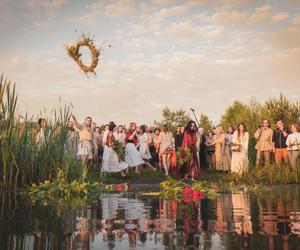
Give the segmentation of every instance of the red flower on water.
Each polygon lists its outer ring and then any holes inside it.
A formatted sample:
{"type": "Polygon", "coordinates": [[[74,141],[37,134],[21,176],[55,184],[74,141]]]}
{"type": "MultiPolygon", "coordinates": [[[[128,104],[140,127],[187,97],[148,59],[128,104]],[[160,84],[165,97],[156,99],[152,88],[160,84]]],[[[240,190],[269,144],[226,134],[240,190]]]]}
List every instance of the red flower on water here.
{"type": "Polygon", "coordinates": [[[192,193],[192,189],[188,187],[184,187],[182,191],[182,195],[184,195],[184,196],[192,193]]]}
{"type": "Polygon", "coordinates": [[[184,197],[183,200],[183,202],[187,203],[191,201],[191,198],[189,197],[184,197]]]}
{"type": "Polygon", "coordinates": [[[123,185],[117,185],[117,187],[116,187],[119,192],[123,191],[124,189],[123,185]]]}

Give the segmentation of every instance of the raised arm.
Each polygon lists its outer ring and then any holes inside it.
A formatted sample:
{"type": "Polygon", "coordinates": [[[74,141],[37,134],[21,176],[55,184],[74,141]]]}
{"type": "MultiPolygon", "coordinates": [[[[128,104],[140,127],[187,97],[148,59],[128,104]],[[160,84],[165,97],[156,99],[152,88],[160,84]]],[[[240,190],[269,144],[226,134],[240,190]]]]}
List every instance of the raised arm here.
{"type": "Polygon", "coordinates": [[[72,115],[73,122],[75,127],[80,130],[83,130],[84,126],[78,122],[78,121],[74,115],[72,115]]]}

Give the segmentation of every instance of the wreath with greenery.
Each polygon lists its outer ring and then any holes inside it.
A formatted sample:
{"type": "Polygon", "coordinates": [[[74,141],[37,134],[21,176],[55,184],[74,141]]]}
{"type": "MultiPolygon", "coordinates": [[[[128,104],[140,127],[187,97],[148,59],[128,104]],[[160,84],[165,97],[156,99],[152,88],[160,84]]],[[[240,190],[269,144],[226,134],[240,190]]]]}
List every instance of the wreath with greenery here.
{"type": "Polygon", "coordinates": [[[179,147],[176,156],[177,160],[177,163],[182,166],[183,165],[189,163],[191,159],[191,153],[189,148],[179,147]]]}
{"type": "Polygon", "coordinates": [[[112,144],[112,148],[115,153],[117,154],[119,162],[125,161],[125,157],[126,151],[125,147],[122,143],[115,139],[114,139],[112,144]]]}
{"type": "Polygon", "coordinates": [[[94,71],[98,64],[100,53],[100,51],[96,46],[91,38],[87,37],[84,35],[81,36],[83,37],[74,44],[70,46],[67,46],[67,51],[69,56],[78,64],[81,69],[85,74],[90,73],[92,73],[96,75],[95,71],[94,71]],[[90,50],[91,56],[91,63],[90,65],[86,65],[82,62],[81,58],[82,54],[78,53],[81,47],[86,47],[90,50]]]}

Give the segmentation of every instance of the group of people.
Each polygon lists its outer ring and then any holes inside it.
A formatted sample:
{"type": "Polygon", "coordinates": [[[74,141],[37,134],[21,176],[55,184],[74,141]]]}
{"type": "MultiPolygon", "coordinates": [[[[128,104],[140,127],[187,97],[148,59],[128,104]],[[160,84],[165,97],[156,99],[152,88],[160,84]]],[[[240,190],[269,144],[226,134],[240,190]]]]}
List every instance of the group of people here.
{"type": "MultiPolygon", "coordinates": [[[[204,139],[205,151],[208,165],[217,170],[227,171],[239,173],[247,171],[249,162],[248,157],[249,139],[250,137],[245,125],[246,124],[240,123],[235,131],[233,127],[229,127],[226,134],[223,130],[221,126],[217,126],[214,131],[209,131],[204,139]]],[[[271,165],[271,159],[274,158],[274,162],[278,167],[283,162],[290,165],[294,170],[297,165],[297,159],[299,155],[300,145],[299,123],[292,123],[289,129],[285,127],[282,119],[277,120],[275,130],[271,129],[269,120],[265,119],[255,132],[254,137],[256,141],[255,150],[256,148],[256,158],[255,165],[259,167],[262,163],[266,166],[271,165]]]]}
{"type": "MultiPolygon", "coordinates": [[[[127,129],[121,125],[117,126],[113,121],[106,125],[102,130],[93,122],[91,117],[87,117],[82,125],[73,114],[68,124],[68,132],[66,146],[67,150],[72,153],[86,165],[91,164],[101,167],[101,172],[119,172],[122,176],[126,176],[131,168],[138,174],[143,166],[147,166],[154,170],[164,170],[165,174],[169,175],[170,170],[175,169],[178,177],[195,181],[196,176],[202,174],[202,168],[206,165],[219,171],[242,174],[247,171],[249,163],[248,154],[249,140],[250,136],[244,123],[239,123],[236,130],[230,126],[226,134],[220,124],[212,131],[205,131],[197,126],[195,122],[191,120],[184,126],[179,125],[175,134],[171,132],[166,124],[159,128],[150,128],[145,125],[137,126],[135,122],[130,123],[127,129]],[[176,153],[181,148],[189,148],[191,156],[189,162],[183,166],[177,166],[176,153]],[[125,159],[121,160],[113,146],[116,140],[125,146],[125,159]]],[[[276,121],[276,130],[271,130],[269,120],[264,120],[262,124],[253,135],[257,142],[255,148],[257,152],[256,159],[256,166],[259,166],[263,161],[265,165],[270,165],[273,152],[276,165],[280,165],[282,161],[296,169],[300,146],[299,124],[293,123],[289,129],[285,128],[283,120],[276,121]]],[[[39,120],[40,129],[36,139],[37,144],[43,141],[45,136],[43,130],[46,125],[44,119],[39,120]]]]}
{"type": "Polygon", "coordinates": [[[179,147],[189,148],[192,156],[190,162],[180,173],[184,178],[192,177],[193,182],[195,179],[195,175],[200,173],[200,166],[198,154],[199,144],[197,128],[195,121],[190,121],[182,131],[181,136],[174,136],[166,124],[160,128],[149,129],[146,125],[137,126],[134,122],[130,123],[127,129],[121,125],[117,126],[113,121],[105,125],[103,131],[93,122],[91,117],[87,117],[82,125],[80,124],[74,115],[68,124],[67,149],[79,158],[86,166],[90,162],[100,166],[101,164],[101,172],[120,172],[121,176],[126,176],[130,168],[134,168],[136,174],[140,173],[142,166],[147,166],[154,170],[163,169],[166,175],[169,175],[170,168],[172,164],[171,159],[174,154],[179,147]],[[115,140],[124,145],[125,149],[125,159],[121,160],[114,148],[115,140]]]}

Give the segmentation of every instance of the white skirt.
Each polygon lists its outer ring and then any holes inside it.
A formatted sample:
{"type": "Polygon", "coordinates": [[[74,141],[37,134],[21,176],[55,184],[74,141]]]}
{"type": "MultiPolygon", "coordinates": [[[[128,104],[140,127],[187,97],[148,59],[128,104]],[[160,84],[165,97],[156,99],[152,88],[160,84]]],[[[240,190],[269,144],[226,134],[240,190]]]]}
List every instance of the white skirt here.
{"type": "Polygon", "coordinates": [[[240,174],[244,173],[248,171],[248,154],[242,150],[241,152],[232,152],[231,167],[231,169],[230,169],[232,173],[236,173],[240,174]]]}
{"type": "Polygon", "coordinates": [[[144,162],[140,154],[134,144],[135,143],[127,143],[126,145],[126,149],[125,160],[129,167],[133,167],[144,164],[144,162]]]}
{"type": "Polygon", "coordinates": [[[87,156],[89,160],[93,158],[93,146],[91,142],[89,141],[81,141],[80,143],[79,141],[78,148],[78,155],[81,156],[87,156]]]}
{"type": "Polygon", "coordinates": [[[127,168],[128,168],[128,164],[125,162],[119,162],[118,156],[112,148],[105,145],[102,159],[102,166],[101,171],[106,172],[119,172],[127,168]]]}
{"type": "Polygon", "coordinates": [[[139,148],[139,152],[142,158],[147,160],[151,159],[151,155],[148,147],[147,147],[145,143],[141,143],[139,148]]]}

